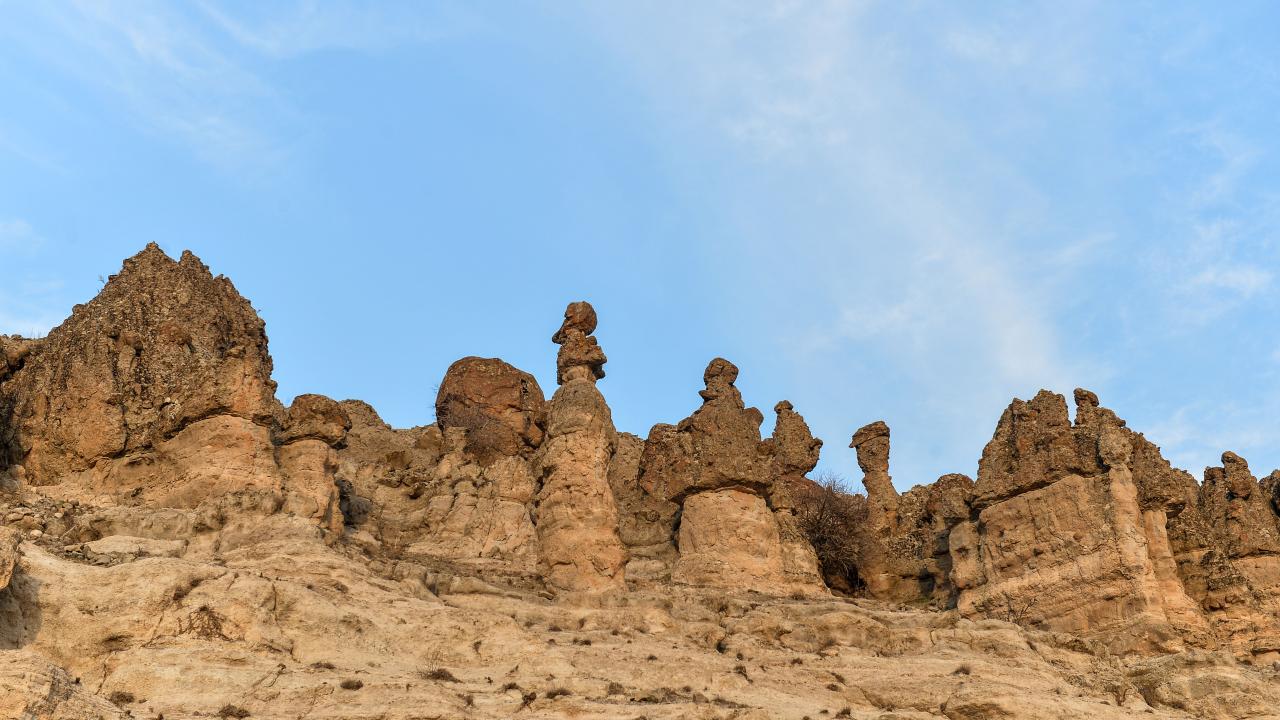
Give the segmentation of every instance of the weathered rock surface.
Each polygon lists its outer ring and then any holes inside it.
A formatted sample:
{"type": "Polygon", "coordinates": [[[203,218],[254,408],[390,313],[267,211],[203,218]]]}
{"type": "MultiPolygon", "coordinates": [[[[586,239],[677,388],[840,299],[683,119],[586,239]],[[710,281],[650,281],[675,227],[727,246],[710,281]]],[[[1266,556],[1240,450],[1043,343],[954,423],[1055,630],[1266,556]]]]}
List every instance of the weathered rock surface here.
{"type": "Polygon", "coordinates": [[[557,359],[560,384],[548,407],[546,436],[535,463],[541,486],[536,499],[537,511],[535,522],[538,540],[538,569],[548,586],[555,591],[577,593],[617,593],[625,590],[626,551],[618,535],[619,522],[616,503],[609,481],[610,464],[616,447],[616,433],[609,408],[595,384],[604,374],[602,366],[606,360],[594,337],[589,335],[596,327],[596,313],[587,302],[570,303],[562,326],[552,339],[561,346],[557,359]]]}
{"type": "MultiPolygon", "coordinates": [[[[794,518],[792,488],[816,463],[821,442],[813,438],[803,420],[785,400],[776,407],[780,419],[773,438],[763,442],[759,431],[763,418],[759,410],[747,407],[734,383],[739,370],[728,361],[718,357],[710,362],[704,374],[703,405],[676,426],[661,424],[653,426],[641,455],[638,483],[644,495],[680,506],[676,559],[670,573],[674,580],[687,584],[797,592],[822,591],[816,556],[794,518]],[[750,558],[749,566],[739,567],[734,563],[750,558]]],[[[671,515],[660,515],[652,526],[655,535],[664,530],[671,515]]]]}
{"type": "Polygon", "coordinates": [[[496,358],[467,357],[456,361],[448,370],[439,387],[436,404],[437,423],[442,433],[453,427],[466,428],[468,448],[472,455],[485,462],[501,456],[530,455],[542,443],[546,418],[546,403],[541,389],[534,377],[496,358]]]}
{"type": "Polygon", "coordinates": [[[286,409],[274,398],[263,326],[247,303],[189,253],[176,263],[150,246],[46,340],[0,339],[0,718],[403,718],[442,717],[719,718],[1280,718],[1280,682],[1271,663],[1280,659],[1280,471],[1257,481],[1244,459],[1227,452],[1199,485],[1085,390],[1077,390],[1074,422],[1061,396],[1046,392],[1009,406],[981,458],[977,482],[955,473],[899,494],[889,474],[889,428],[877,421],[853,436],[868,495],[848,496],[810,481],[822,445],[789,402],[778,402],[772,438],[760,438],[761,413],[742,402],[733,365],[719,358],[706,368],[702,407],[677,425],[656,424],[646,440],[617,431],[596,381],[605,375],[590,304],[572,303],[557,334],[559,390],[547,404],[532,377],[496,359],[463,358],[442,381],[435,426],[389,428],[367,404],[302,394],[286,409]],[[863,598],[831,598],[822,580],[836,590],[863,598]]]}
{"type": "Polygon", "coordinates": [[[0,427],[9,463],[24,466],[29,483],[49,483],[69,472],[89,470],[99,462],[157,446],[200,421],[225,415],[270,429],[278,408],[263,322],[224,276],[214,277],[203,263],[188,251],[175,263],[153,244],[129,260],[92,301],[77,308],[70,318],[31,348],[16,373],[0,387],[0,427]]]}

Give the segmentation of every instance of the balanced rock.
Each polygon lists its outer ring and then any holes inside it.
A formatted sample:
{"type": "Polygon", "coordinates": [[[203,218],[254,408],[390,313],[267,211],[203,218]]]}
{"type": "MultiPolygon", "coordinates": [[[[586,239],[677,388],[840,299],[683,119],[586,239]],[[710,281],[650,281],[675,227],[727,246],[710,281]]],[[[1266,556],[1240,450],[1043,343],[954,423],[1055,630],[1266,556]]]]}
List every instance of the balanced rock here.
{"type": "Polygon", "coordinates": [[[810,591],[822,588],[816,557],[793,517],[791,493],[784,483],[793,483],[815,465],[818,445],[799,416],[790,416],[790,403],[780,403],[777,409],[783,418],[780,435],[763,442],[759,430],[764,416],[755,408],[747,408],[735,384],[739,369],[726,359],[715,358],[704,371],[703,406],[676,426],[660,424],[652,428],[641,458],[639,483],[644,492],[680,506],[677,542],[678,553],[671,577],[679,583],[757,590],[768,592],[810,591]],[[778,480],[777,473],[786,473],[787,481],[778,480]],[[779,450],[783,457],[775,462],[779,450]]]}
{"type": "Polygon", "coordinates": [[[537,474],[541,481],[535,521],[538,541],[538,569],[548,587],[557,592],[598,594],[623,591],[626,553],[618,534],[618,512],[609,481],[609,468],[616,446],[616,433],[608,406],[594,383],[603,376],[604,355],[591,333],[595,328],[595,312],[587,302],[569,304],[562,326],[552,339],[561,346],[556,363],[560,385],[548,406],[546,435],[537,457],[537,474]]]}
{"type": "Polygon", "coordinates": [[[884,421],[876,421],[861,428],[854,433],[849,447],[856,449],[858,463],[864,474],[863,482],[868,498],[869,520],[873,525],[891,531],[896,524],[898,494],[889,475],[890,429],[884,421]]]}

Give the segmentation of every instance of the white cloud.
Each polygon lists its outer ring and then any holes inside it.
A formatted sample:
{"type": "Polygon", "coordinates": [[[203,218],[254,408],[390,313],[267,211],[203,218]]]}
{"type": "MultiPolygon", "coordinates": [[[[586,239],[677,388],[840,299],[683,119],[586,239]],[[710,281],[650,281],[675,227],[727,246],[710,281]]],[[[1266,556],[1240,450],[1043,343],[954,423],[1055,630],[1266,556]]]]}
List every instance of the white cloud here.
{"type": "MultiPolygon", "coordinates": [[[[741,241],[719,253],[727,274],[758,293],[733,294],[734,312],[747,319],[744,334],[774,336],[805,382],[836,387],[842,396],[824,398],[832,404],[891,400],[889,382],[911,391],[918,420],[938,423],[925,431],[903,434],[907,467],[900,480],[922,480],[929,463],[908,444],[931,434],[936,448],[964,446],[974,461],[989,427],[974,430],[975,412],[991,411],[990,424],[1009,397],[1047,387],[1064,391],[1101,374],[1101,364],[1064,346],[1052,294],[1112,241],[1111,234],[1084,228],[1072,242],[1043,249],[1033,242],[1044,204],[1037,186],[1018,170],[1018,149],[983,144],[945,101],[931,94],[913,64],[924,53],[963,50],[1001,64],[1032,87],[1043,68],[1018,46],[998,46],[976,35],[948,34],[945,27],[915,26],[910,12],[899,27],[884,28],[881,13],[865,3],[791,3],[781,7],[727,4],[662,6],[655,12],[602,11],[595,27],[634,69],[677,141],[721,153],[708,160],[751,173],[752,184],[717,191],[745,193],[727,204],[741,241]],[[844,384],[839,366],[856,362],[873,364],[882,377],[844,384]]],[[[848,413],[833,407],[809,418],[824,438],[846,435],[848,413]]],[[[1078,60],[1054,82],[1069,87],[1087,61],[1078,60]]],[[[703,205],[717,200],[702,193],[706,179],[691,184],[703,205]]],[[[1037,47],[1037,36],[1025,38],[1024,47],[1037,47]]],[[[836,447],[824,459],[843,457],[836,447]]]]}
{"type": "Polygon", "coordinates": [[[0,219],[0,249],[8,251],[14,250],[29,251],[38,248],[43,242],[43,238],[37,234],[29,223],[21,219],[14,219],[6,220],[0,219]]]}
{"type": "Polygon", "coordinates": [[[402,45],[434,41],[478,25],[478,20],[466,7],[449,3],[380,3],[316,2],[306,1],[240,6],[235,13],[228,11],[223,2],[199,2],[200,10],[219,27],[239,43],[257,52],[276,58],[292,57],[318,51],[331,50],[382,51],[402,45]]]}
{"type": "Polygon", "coordinates": [[[1190,286],[1226,290],[1242,298],[1248,298],[1260,292],[1268,287],[1273,277],[1271,273],[1261,268],[1244,265],[1231,266],[1227,265],[1207,268],[1190,278],[1189,282],[1190,286]]]}

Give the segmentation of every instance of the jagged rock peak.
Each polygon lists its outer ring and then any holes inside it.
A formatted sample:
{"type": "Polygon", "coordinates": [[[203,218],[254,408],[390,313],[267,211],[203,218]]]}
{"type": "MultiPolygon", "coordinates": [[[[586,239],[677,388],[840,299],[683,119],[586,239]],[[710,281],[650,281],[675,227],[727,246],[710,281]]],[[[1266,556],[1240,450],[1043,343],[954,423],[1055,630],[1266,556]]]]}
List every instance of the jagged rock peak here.
{"type": "Polygon", "coordinates": [[[1075,403],[1078,409],[1083,408],[1095,408],[1099,406],[1099,399],[1096,393],[1083,388],[1076,388],[1073,394],[1075,403]]]}
{"type": "Polygon", "coordinates": [[[561,346],[557,359],[557,382],[562,385],[569,380],[581,377],[596,380],[606,377],[603,365],[607,362],[607,358],[592,335],[597,325],[597,316],[593,307],[587,301],[570,302],[565,311],[562,326],[552,337],[552,341],[561,346]]]}
{"type": "Polygon", "coordinates": [[[275,423],[278,412],[264,323],[226,277],[215,277],[196,256],[187,251],[175,262],[153,243],[127,260],[90,303],[76,306],[71,316],[33,347],[0,393],[0,413],[9,420],[0,442],[13,462],[23,463],[35,482],[49,481],[62,473],[89,468],[94,462],[150,446],[200,419],[222,414],[238,416],[268,427],[275,423]]]}
{"type": "Polygon", "coordinates": [[[813,437],[809,427],[800,413],[796,412],[789,401],[783,400],[775,405],[776,420],[772,437],[775,476],[793,478],[802,476],[811,471],[818,463],[823,440],[813,437]]]}

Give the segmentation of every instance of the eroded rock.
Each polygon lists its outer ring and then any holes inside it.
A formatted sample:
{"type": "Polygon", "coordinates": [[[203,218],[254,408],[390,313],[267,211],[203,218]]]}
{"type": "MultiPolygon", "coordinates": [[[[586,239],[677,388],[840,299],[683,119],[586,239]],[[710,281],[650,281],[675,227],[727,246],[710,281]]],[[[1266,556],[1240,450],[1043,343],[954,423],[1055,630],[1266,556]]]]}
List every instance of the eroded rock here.
{"type": "Polygon", "coordinates": [[[546,404],[542,391],[534,377],[497,358],[466,357],[452,363],[440,384],[436,404],[437,423],[443,433],[453,427],[466,428],[469,452],[483,462],[502,456],[523,455],[528,456],[543,442],[546,404]]]}
{"type": "Polygon", "coordinates": [[[560,385],[548,406],[546,436],[535,462],[542,486],[538,493],[535,523],[538,540],[538,568],[548,587],[558,592],[599,594],[625,591],[624,577],[626,553],[618,534],[619,521],[615,499],[609,484],[609,469],[616,445],[616,433],[608,406],[594,383],[605,374],[602,368],[605,358],[594,337],[589,335],[596,327],[596,313],[587,302],[575,302],[566,309],[564,322],[552,340],[561,346],[557,360],[560,385]]]}
{"type": "Polygon", "coordinates": [[[225,415],[270,428],[278,411],[263,322],[226,277],[216,277],[189,251],[175,262],[153,244],[129,260],[92,301],[76,308],[71,317],[33,346],[21,360],[21,369],[0,387],[0,428],[9,462],[24,465],[29,482],[47,485],[67,473],[91,469],[99,462],[155,447],[199,421],[225,415]]]}

